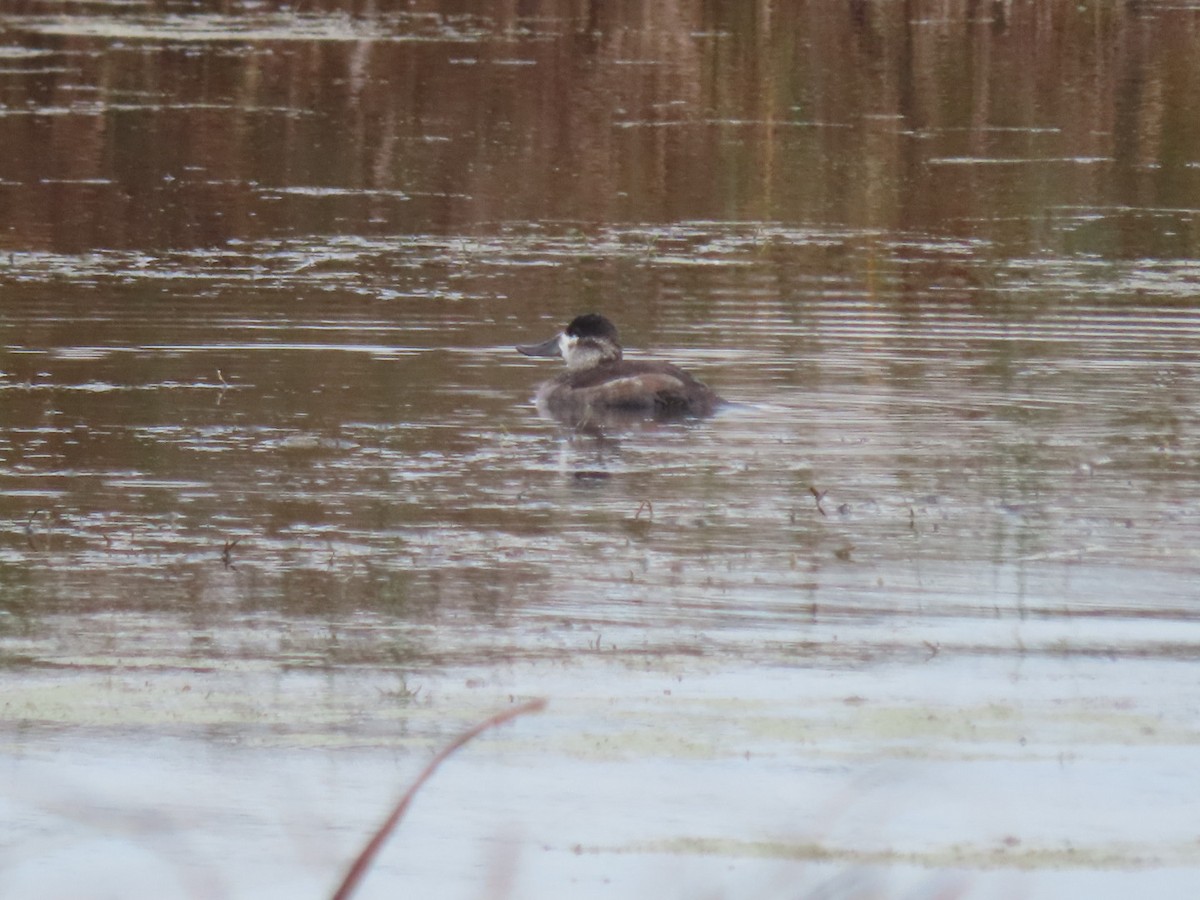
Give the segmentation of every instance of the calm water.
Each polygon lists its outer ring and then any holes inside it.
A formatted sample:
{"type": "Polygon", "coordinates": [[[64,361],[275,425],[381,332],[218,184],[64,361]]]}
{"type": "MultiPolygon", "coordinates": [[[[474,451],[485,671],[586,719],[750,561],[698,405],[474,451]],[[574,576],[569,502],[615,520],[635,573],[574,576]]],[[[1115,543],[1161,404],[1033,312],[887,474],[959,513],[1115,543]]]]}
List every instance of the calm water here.
{"type": "Polygon", "coordinates": [[[1196,820],[1200,725],[1194,675],[1200,632],[1200,11],[1183,4],[646,4],[411,4],[406,7],[130,4],[65,9],[32,1],[0,13],[0,663],[0,897],[321,897],[434,750],[472,722],[525,697],[548,696],[550,708],[466,748],[430,783],[367,881],[362,896],[545,897],[1192,896],[1200,886],[1196,820]],[[734,402],[713,419],[580,434],[538,417],[530,398],[556,366],[513,351],[593,308],[617,321],[630,357],[673,359],[734,402]]]}

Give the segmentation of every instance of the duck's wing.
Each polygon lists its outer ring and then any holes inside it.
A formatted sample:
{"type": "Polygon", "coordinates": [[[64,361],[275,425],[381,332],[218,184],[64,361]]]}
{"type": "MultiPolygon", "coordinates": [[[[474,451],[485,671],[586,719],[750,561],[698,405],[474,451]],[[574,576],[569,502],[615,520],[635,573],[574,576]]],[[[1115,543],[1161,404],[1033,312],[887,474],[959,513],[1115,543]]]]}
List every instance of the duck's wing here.
{"type": "Polygon", "coordinates": [[[642,408],[649,409],[671,407],[686,403],[690,384],[694,381],[684,374],[665,371],[646,371],[609,379],[586,390],[592,405],[615,408],[642,408]]]}
{"type": "Polygon", "coordinates": [[[666,363],[626,361],[612,367],[602,367],[568,375],[567,382],[576,401],[588,408],[639,411],[670,415],[681,414],[707,414],[715,401],[715,395],[704,385],[682,369],[666,363]]]}

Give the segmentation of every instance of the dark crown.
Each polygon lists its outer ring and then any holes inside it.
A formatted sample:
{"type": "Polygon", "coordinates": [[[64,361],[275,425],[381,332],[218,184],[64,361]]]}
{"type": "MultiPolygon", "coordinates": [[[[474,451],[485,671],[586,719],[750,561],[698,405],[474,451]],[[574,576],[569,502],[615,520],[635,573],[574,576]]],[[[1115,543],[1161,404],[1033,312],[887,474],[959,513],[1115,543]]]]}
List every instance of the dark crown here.
{"type": "Polygon", "coordinates": [[[577,317],[571,321],[566,330],[567,335],[578,339],[595,338],[605,339],[615,343],[619,343],[618,331],[611,321],[598,313],[588,313],[577,317]]]}

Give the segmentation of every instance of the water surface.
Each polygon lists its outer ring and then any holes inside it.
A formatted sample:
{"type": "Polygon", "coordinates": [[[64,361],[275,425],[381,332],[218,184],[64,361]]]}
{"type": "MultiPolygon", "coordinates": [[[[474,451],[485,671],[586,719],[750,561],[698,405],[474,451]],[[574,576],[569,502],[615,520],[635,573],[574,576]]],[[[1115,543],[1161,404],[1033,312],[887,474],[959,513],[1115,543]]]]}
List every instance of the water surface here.
{"type": "Polygon", "coordinates": [[[368,881],[364,895],[572,896],[1186,896],[1200,883],[1194,816],[1200,507],[1199,133],[1193,80],[1200,23],[1186,6],[1017,8],[670,4],[636,12],[565,3],[377,12],[329,3],[303,13],[266,3],[205,12],[159,4],[71,10],[20,4],[0,24],[0,652],[7,678],[0,718],[0,896],[322,896],[434,749],[474,721],[527,696],[548,696],[550,709],[466,748],[430,784],[368,881]],[[675,360],[734,402],[711,419],[581,434],[538,417],[530,398],[555,367],[513,351],[594,308],[615,320],[631,357],[675,360]]]}

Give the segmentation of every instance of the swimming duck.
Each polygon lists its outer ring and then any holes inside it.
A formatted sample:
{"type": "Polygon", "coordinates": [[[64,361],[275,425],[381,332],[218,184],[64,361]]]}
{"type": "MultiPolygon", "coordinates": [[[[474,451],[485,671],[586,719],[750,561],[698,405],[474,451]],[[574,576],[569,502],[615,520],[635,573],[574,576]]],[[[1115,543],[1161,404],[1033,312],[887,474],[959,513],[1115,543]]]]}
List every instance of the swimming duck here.
{"type": "Polygon", "coordinates": [[[578,424],[586,424],[621,416],[658,419],[710,415],[722,401],[711,389],[680,368],[665,362],[624,360],[617,329],[610,320],[600,314],[588,313],[577,317],[560,333],[540,344],[516,346],[519,352],[530,357],[563,357],[567,370],[540,387],[536,400],[539,409],[558,419],[578,424]]]}

